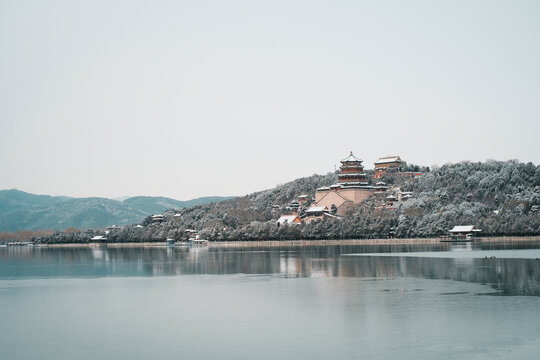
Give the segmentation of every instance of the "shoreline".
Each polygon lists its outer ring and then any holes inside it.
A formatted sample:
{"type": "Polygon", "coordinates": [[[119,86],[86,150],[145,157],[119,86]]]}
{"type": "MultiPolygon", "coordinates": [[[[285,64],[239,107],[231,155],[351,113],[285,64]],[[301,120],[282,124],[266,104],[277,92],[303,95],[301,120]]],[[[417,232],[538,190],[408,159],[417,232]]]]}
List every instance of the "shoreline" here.
{"type": "MultiPolygon", "coordinates": [[[[330,240],[280,240],[238,241],[214,242],[208,242],[208,247],[213,248],[228,248],[235,247],[239,248],[250,247],[285,247],[304,246],[345,245],[409,245],[432,244],[442,243],[440,238],[395,238],[391,239],[352,239],[330,240]]],[[[501,243],[508,242],[512,243],[525,242],[540,242],[540,235],[538,236],[514,237],[488,237],[476,239],[473,243],[501,243]]],[[[124,243],[107,243],[106,248],[143,247],[167,247],[166,242],[128,242],[124,243]]],[[[60,248],[77,248],[94,247],[89,243],[72,243],[68,244],[41,244],[35,245],[35,247],[60,248]]]]}
{"type": "MultiPolygon", "coordinates": [[[[441,238],[396,238],[392,239],[353,239],[331,240],[299,240],[263,241],[249,241],[227,242],[220,242],[208,243],[213,247],[248,247],[252,246],[269,247],[304,246],[344,245],[409,245],[432,244],[437,244],[441,243],[441,238]]],[[[540,236],[530,236],[526,237],[488,237],[478,239],[472,243],[500,243],[509,242],[513,243],[524,242],[540,242],[540,236]]]]}

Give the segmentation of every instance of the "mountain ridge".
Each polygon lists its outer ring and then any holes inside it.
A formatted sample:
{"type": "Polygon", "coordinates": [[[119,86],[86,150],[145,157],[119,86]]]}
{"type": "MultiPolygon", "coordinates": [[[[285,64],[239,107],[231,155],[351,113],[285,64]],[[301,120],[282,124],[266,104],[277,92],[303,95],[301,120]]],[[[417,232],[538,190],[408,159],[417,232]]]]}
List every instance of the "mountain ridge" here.
{"type": "Polygon", "coordinates": [[[138,196],[130,197],[122,201],[100,197],[93,197],[77,198],[62,196],[40,195],[30,193],[15,189],[0,190],[0,232],[12,232],[22,230],[42,230],[46,229],[61,230],[72,227],[83,229],[99,228],[115,224],[124,225],[139,222],[147,216],[169,209],[180,209],[206,203],[224,200],[232,197],[209,196],[183,201],[165,197],[138,196]]]}

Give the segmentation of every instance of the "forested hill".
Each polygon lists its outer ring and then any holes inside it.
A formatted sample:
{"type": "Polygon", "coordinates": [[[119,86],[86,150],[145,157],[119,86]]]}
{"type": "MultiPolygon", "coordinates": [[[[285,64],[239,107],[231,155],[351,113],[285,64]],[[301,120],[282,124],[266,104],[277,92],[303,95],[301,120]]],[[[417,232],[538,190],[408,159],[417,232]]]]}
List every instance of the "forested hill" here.
{"type": "Polygon", "coordinates": [[[0,232],[6,231],[10,232],[22,230],[41,230],[45,229],[62,230],[67,228],[92,229],[113,225],[124,225],[142,221],[146,217],[172,208],[179,209],[213,201],[228,199],[221,197],[209,197],[183,201],[162,197],[134,197],[121,201],[98,197],[86,198],[74,198],[58,196],[36,195],[13,189],[14,190],[0,190],[0,232]]]}
{"type": "MultiPolygon", "coordinates": [[[[421,237],[445,235],[455,225],[475,225],[483,230],[482,235],[540,235],[540,166],[512,161],[489,161],[480,163],[464,162],[446,165],[428,171],[425,167],[420,177],[412,178],[389,173],[383,179],[391,189],[385,194],[377,194],[359,205],[341,220],[329,220],[299,225],[277,225],[276,220],[285,210],[286,205],[303,193],[312,198],[317,187],[333,184],[337,179],[335,174],[315,175],[290,182],[272,189],[216,203],[198,205],[178,211],[166,211],[164,222],[154,223],[147,217],[139,226],[131,225],[108,235],[110,241],[164,241],[167,237],[184,239],[184,229],[191,228],[199,230],[202,236],[211,240],[315,239],[370,238],[394,236],[399,237],[421,237]],[[380,208],[389,194],[395,194],[399,191],[411,191],[413,197],[409,200],[395,203],[391,208],[380,208]]],[[[67,234],[59,233],[41,238],[42,242],[87,242],[93,232],[78,234],[67,234]]]]}

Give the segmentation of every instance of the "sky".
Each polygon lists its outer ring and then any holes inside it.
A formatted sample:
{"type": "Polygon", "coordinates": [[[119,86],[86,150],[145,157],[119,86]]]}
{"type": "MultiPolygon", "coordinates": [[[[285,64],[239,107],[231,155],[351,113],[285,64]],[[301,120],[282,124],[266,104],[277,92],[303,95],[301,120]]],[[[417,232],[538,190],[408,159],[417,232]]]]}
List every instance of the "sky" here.
{"type": "Polygon", "coordinates": [[[0,0],[0,189],[14,188],[34,193],[80,197],[165,196],[183,200],[212,195],[245,195],[302,177],[330,172],[352,150],[369,170],[380,156],[397,155],[409,163],[431,166],[454,162],[516,159],[540,164],[540,1],[338,1],[205,1],[153,1],[0,0]]]}

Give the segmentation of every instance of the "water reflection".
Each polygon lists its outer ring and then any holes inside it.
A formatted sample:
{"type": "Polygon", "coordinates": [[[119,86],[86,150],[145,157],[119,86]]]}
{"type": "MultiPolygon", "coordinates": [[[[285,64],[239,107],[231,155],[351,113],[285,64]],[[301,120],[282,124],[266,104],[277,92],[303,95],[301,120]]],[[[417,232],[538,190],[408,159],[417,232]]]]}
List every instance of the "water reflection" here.
{"type": "Polygon", "coordinates": [[[529,295],[540,296],[540,260],[526,259],[393,257],[374,257],[370,256],[348,257],[341,255],[355,253],[439,251],[463,251],[509,249],[540,248],[539,243],[483,244],[459,244],[405,245],[342,245],[272,248],[266,247],[236,248],[144,247],[122,248],[58,248],[22,247],[2,249],[0,253],[0,279],[74,277],[143,276],[160,276],[202,274],[274,274],[284,277],[348,277],[373,278],[414,277],[432,279],[441,279],[490,284],[502,295],[529,295]]]}
{"type": "Polygon", "coordinates": [[[474,244],[474,248],[472,242],[459,242],[455,243],[450,243],[449,246],[449,251],[468,251],[477,250],[481,249],[481,245],[478,243],[474,244]]]}

